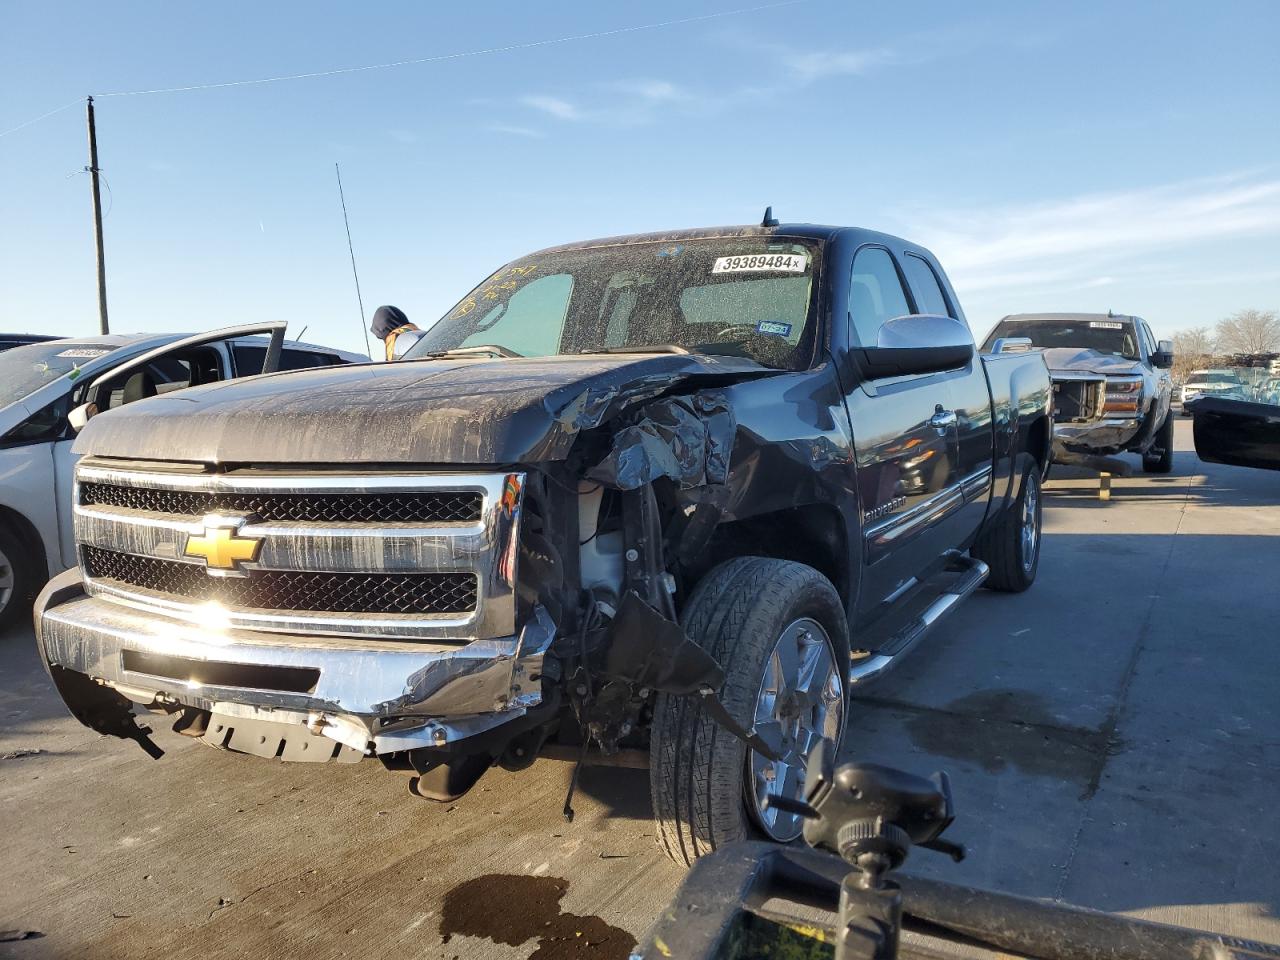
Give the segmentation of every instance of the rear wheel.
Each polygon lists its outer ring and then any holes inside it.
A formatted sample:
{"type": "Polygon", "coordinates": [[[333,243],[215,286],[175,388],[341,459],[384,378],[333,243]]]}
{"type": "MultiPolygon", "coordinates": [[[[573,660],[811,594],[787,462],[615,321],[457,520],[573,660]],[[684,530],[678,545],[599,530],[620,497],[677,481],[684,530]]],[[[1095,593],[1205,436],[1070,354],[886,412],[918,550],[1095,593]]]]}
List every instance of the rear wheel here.
{"type": "Polygon", "coordinates": [[[752,750],[717,724],[696,697],[658,696],[651,739],[651,793],[659,843],[673,860],[688,864],[723,844],[755,835],[781,842],[793,841],[802,832],[799,819],[769,806],[769,793],[801,797],[807,757],[824,737],[840,744],[846,719],[847,628],[842,603],[832,584],[815,569],[798,563],[767,558],[740,558],[721,565],[705,577],[689,600],[683,619],[686,632],[719,662],[727,676],[719,697],[736,721],[762,738],[782,758],[773,762],[752,750]]]}
{"type": "Polygon", "coordinates": [[[1173,442],[1174,420],[1171,410],[1161,425],[1151,448],[1143,454],[1142,463],[1144,472],[1162,474],[1171,472],[1173,464],[1173,442]]]}
{"type": "Polygon", "coordinates": [[[1014,503],[999,518],[992,527],[981,534],[971,551],[972,555],[986,563],[991,570],[984,587],[1006,592],[1020,592],[1029,588],[1035,579],[1038,568],[1042,520],[1041,491],[1041,467],[1034,461],[1029,461],[1023,472],[1020,492],[1014,503]]]}

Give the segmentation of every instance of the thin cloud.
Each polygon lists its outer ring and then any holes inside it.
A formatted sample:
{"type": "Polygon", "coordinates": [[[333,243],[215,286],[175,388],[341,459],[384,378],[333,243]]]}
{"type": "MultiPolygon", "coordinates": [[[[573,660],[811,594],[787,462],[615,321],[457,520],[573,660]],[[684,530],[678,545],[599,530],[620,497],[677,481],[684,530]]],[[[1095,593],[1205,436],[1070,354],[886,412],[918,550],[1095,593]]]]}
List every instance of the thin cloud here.
{"type": "Polygon", "coordinates": [[[552,96],[539,94],[522,96],[519,101],[526,106],[562,120],[577,120],[582,118],[582,114],[578,107],[566,100],[552,96]]]}
{"type": "Polygon", "coordinates": [[[543,139],[546,135],[542,131],[529,127],[507,124],[498,123],[489,125],[486,129],[492,132],[528,138],[532,138],[543,139]]]}
{"type": "Polygon", "coordinates": [[[923,237],[945,262],[958,285],[968,290],[1011,289],[1046,282],[1073,281],[1097,286],[1101,269],[1120,260],[1134,260],[1169,248],[1225,239],[1280,233],[1280,180],[1237,175],[1180,182],[1132,191],[1090,194],[1043,203],[962,209],[910,218],[909,235],[923,237]]]}
{"type": "Polygon", "coordinates": [[[666,104],[684,102],[692,99],[692,94],[669,81],[658,79],[622,80],[611,85],[613,89],[651,104],[666,104]]]}
{"type": "Polygon", "coordinates": [[[847,51],[800,51],[780,50],[781,63],[802,83],[807,84],[826,77],[845,75],[865,75],[873,70],[896,62],[898,58],[896,52],[887,48],[847,51]]]}

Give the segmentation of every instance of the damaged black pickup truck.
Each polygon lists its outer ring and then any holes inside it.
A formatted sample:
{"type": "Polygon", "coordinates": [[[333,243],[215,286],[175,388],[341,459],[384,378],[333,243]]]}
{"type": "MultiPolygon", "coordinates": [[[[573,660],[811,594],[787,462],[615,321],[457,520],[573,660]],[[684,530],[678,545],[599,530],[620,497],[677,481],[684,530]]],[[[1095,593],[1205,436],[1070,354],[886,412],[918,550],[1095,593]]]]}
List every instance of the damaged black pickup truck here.
{"type": "Polygon", "coordinates": [[[150,399],[92,419],[79,438],[74,511],[79,567],[54,580],[37,601],[37,642],[60,694],[82,723],[160,753],[133,709],[171,716],[176,730],[222,748],[286,760],[377,760],[410,774],[413,793],[438,800],[461,796],[494,764],[517,770],[546,755],[649,766],[660,843],[684,862],[752,832],[785,842],[799,836],[800,820],[768,803],[770,793],[799,795],[807,756],[819,739],[842,740],[850,693],[891,666],[955,605],[981,585],[1018,592],[1035,579],[1040,545],[1040,483],[1051,449],[1050,378],[1039,354],[979,355],[949,282],[928,250],[877,232],[766,221],[766,225],[622,237],[551,248],[500,268],[431,328],[401,362],[261,376],[150,399]]]}

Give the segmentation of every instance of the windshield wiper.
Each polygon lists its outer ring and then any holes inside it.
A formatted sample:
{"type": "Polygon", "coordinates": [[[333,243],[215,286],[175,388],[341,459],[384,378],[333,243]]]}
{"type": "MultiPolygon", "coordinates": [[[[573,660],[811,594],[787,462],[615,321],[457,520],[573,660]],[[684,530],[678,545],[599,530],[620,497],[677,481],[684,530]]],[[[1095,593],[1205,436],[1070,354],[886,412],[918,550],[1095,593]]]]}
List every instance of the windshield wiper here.
{"type": "Polygon", "coordinates": [[[521,358],[525,356],[503,346],[493,344],[454,348],[449,350],[427,352],[414,357],[404,359],[431,359],[472,356],[492,356],[500,358],[521,358]]]}
{"type": "Polygon", "coordinates": [[[583,354],[605,353],[610,354],[645,354],[649,353],[658,354],[688,354],[692,352],[683,346],[669,344],[655,344],[631,346],[607,347],[599,349],[584,349],[579,352],[583,354]]]}

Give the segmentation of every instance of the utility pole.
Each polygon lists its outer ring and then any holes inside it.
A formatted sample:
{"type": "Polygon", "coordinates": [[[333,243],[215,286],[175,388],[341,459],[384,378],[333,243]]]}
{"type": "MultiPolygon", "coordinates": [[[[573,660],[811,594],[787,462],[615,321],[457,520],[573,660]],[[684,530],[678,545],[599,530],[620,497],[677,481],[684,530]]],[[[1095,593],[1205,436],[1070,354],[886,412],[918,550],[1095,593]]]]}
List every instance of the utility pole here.
{"type": "Polygon", "coordinates": [[[87,101],[87,116],[89,155],[89,165],[86,169],[90,174],[94,217],[98,294],[100,322],[100,333],[104,335],[109,333],[106,291],[105,260],[97,146],[93,96],[88,96],[87,101]]]}

